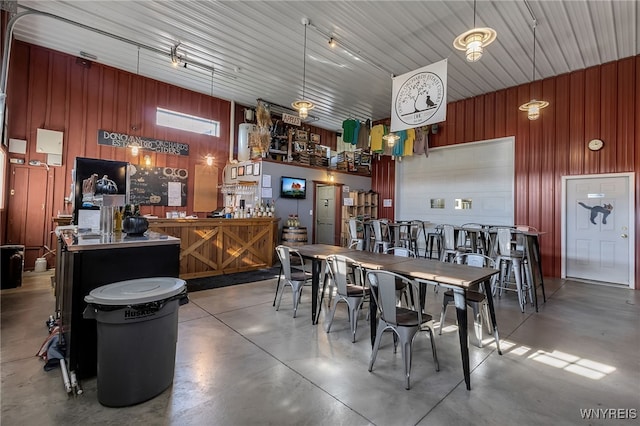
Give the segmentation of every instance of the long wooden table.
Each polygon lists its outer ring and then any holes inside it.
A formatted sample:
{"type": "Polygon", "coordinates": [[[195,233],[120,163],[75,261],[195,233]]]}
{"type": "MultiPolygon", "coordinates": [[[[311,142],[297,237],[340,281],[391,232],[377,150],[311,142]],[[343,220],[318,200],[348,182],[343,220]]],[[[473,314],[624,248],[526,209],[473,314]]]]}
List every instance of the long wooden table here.
{"type": "MultiPolygon", "coordinates": [[[[312,244],[295,247],[304,258],[312,260],[312,324],[317,324],[322,303],[322,297],[325,289],[320,290],[319,286],[322,262],[330,255],[339,254],[347,256],[358,262],[366,269],[378,270],[382,269],[397,273],[415,279],[434,282],[453,289],[458,322],[458,328],[465,383],[468,390],[470,390],[470,369],[469,365],[466,291],[477,287],[480,283],[488,281],[498,270],[487,268],[481,268],[449,263],[426,259],[413,259],[384,254],[355,250],[336,246],[320,244],[312,244]]],[[[502,354],[499,344],[498,330],[491,291],[485,291],[493,327],[498,353],[502,354]]],[[[370,305],[371,331],[371,345],[374,343],[377,325],[377,315],[375,302],[372,298],[370,305]]],[[[486,288],[491,289],[487,283],[486,288]]]]}

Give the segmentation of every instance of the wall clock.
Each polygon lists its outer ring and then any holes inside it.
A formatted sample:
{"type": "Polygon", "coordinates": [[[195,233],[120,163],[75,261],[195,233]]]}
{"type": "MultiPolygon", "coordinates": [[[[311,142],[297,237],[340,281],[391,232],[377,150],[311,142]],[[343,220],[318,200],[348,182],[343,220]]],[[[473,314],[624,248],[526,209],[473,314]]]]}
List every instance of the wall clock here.
{"type": "Polygon", "coordinates": [[[592,139],[588,144],[588,148],[593,151],[597,151],[601,149],[602,149],[603,145],[604,145],[602,140],[598,139],[592,139]]]}

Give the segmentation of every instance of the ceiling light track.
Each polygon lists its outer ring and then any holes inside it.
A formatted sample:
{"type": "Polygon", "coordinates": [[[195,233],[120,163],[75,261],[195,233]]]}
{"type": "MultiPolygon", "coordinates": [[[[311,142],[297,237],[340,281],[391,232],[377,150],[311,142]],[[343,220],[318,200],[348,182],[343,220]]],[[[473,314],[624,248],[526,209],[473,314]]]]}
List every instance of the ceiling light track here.
{"type": "MultiPolygon", "coordinates": [[[[31,8],[27,6],[19,5],[19,8],[23,9],[27,12],[22,12],[16,15],[15,19],[31,14],[36,14],[55,19],[68,24],[73,25],[104,36],[153,52],[163,56],[167,56],[167,51],[151,46],[102,30],[50,13],[31,8]]],[[[236,75],[215,69],[213,65],[206,64],[192,60],[183,63],[183,68],[185,63],[189,66],[192,66],[210,72],[214,73],[219,76],[231,79],[237,79],[236,75]]],[[[172,55],[173,51],[173,46],[168,54],[173,63],[172,55]]],[[[5,65],[3,61],[3,70],[5,65]]]]}
{"type": "Polygon", "coordinates": [[[394,72],[388,69],[371,59],[360,50],[344,40],[337,38],[336,36],[324,31],[313,24],[309,22],[308,27],[314,30],[328,40],[331,47],[340,46],[348,53],[352,56],[361,60],[371,66],[391,76],[392,78],[396,76],[394,72]]]}

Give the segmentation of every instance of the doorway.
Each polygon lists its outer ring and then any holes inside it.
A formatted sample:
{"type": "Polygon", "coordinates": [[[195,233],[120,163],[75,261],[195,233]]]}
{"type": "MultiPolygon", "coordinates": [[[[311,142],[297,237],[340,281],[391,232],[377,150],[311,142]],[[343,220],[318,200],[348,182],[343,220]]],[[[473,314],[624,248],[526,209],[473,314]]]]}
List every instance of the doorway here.
{"type": "Polygon", "coordinates": [[[336,240],[335,232],[336,214],[336,206],[335,197],[336,187],[332,185],[321,184],[317,184],[314,192],[316,197],[315,202],[315,219],[314,242],[318,244],[325,244],[334,245],[336,240]]]}
{"type": "Polygon", "coordinates": [[[634,193],[634,173],[607,174],[572,176],[562,177],[563,200],[562,227],[562,277],[635,287],[634,280],[635,261],[634,246],[635,238],[634,193]]]}

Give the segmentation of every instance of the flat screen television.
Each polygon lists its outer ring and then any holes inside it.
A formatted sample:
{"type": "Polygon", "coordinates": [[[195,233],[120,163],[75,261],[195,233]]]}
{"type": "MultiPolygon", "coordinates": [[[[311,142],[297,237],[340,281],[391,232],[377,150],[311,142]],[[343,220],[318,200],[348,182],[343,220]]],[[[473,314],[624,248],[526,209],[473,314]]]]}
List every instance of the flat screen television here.
{"type": "Polygon", "coordinates": [[[281,179],[280,198],[306,199],[306,179],[302,178],[298,178],[288,177],[283,176],[281,179]]]}

